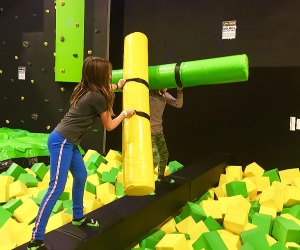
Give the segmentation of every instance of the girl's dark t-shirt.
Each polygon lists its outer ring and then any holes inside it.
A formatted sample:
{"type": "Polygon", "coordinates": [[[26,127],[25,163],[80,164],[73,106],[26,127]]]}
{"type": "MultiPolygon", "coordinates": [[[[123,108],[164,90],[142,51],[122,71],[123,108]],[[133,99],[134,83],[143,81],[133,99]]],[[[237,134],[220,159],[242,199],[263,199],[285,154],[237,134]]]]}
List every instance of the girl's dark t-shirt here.
{"type": "Polygon", "coordinates": [[[83,135],[96,121],[99,117],[100,114],[108,110],[108,108],[106,100],[102,93],[94,91],[90,91],[79,99],[75,106],[70,108],[58,125],[56,126],[55,130],[68,140],[74,145],[78,145],[80,142],[83,135]]]}

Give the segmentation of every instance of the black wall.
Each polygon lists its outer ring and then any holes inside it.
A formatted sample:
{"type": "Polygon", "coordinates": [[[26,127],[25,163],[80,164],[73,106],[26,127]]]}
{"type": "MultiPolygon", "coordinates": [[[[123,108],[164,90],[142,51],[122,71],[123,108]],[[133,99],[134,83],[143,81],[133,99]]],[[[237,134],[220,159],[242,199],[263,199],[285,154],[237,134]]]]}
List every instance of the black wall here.
{"type": "MultiPolygon", "coordinates": [[[[180,110],[176,110],[170,107],[165,108],[164,125],[166,138],[170,153],[170,161],[175,159],[184,163],[190,162],[197,158],[214,152],[221,151],[232,154],[232,164],[239,164],[244,165],[255,161],[265,168],[282,168],[299,167],[300,161],[300,134],[297,130],[293,132],[289,130],[290,115],[299,117],[298,97],[300,90],[299,81],[300,63],[298,59],[300,54],[300,17],[299,13],[300,1],[272,1],[268,0],[250,1],[228,0],[229,1],[199,0],[176,1],[168,0],[156,0],[150,1],[126,0],[124,6],[124,19],[120,18],[124,23],[124,29],[123,34],[115,33],[111,26],[111,37],[120,41],[128,34],[137,31],[142,32],[147,35],[149,44],[149,65],[154,65],[218,57],[244,53],[248,55],[250,65],[248,82],[188,88],[184,89],[184,107],[180,110]],[[222,21],[237,20],[237,37],[233,40],[222,40],[222,21]]],[[[120,138],[113,135],[108,138],[108,142],[112,145],[120,144],[120,138]]],[[[114,54],[111,47],[111,58],[112,62],[121,56],[119,50],[114,54]]],[[[118,18],[113,9],[111,19],[118,18]]],[[[113,0],[111,4],[116,3],[121,1],[113,0]]]]}
{"type": "MultiPolygon", "coordinates": [[[[2,70],[2,74],[0,74],[0,127],[6,127],[24,129],[34,132],[49,133],[57,124],[69,108],[69,99],[72,91],[76,83],[59,83],[54,81],[54,74],[55,58],[53,54],[55,50],[55,6],[54,1],[16,0],[0,0],[0,70],[2,70]],[[26,80],[18,80],[18,66],[26,66],[26,80]],[[25,41],[29,41],[29,48],[24,48],[21,44],[25,41]],[[44,46],[44,42],[48,42],[48,46],[44,46]],[[14,60],[16,55],[19,60],[14,60]],[[30,82],[34,79],[34,83],[30,82]]],[[[90,0],[85,2],[85,42],[84,55],[88,55],[88,50],[92,50],[94,56],[108,57],[108,31],[107,27],[109,16],[109,0],[90,0]]],[[[100,122],[93,126],[83,140],[82,145],[85,150],[92,148],[102,151],[102,144],[103,128],[100,122]]]]}

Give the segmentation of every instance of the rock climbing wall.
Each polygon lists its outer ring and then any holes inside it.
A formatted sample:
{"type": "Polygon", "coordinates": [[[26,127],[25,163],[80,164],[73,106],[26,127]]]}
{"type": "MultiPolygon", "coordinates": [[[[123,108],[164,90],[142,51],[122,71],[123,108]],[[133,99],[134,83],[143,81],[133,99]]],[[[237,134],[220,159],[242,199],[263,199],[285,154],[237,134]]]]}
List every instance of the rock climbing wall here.
{"type": "MultiPolygon", "coordinates": [[[[108,25],[110,4],[110,0],[78,0],[74,1],[68,0],[47,1],[25,0],[20,1],[12,0],[1,0],[0,6],[0,127],[4,127],[25,129],[33,132],[50,133],[60,120],[68,109],[70,96],[75,84],[80,81],[82,60],[89,55],[108,57],[108,25]]],[[[91,128],[83,143],[83,147],[96,149],[102,151],[103,126],[99,123],[91,128]]]]}

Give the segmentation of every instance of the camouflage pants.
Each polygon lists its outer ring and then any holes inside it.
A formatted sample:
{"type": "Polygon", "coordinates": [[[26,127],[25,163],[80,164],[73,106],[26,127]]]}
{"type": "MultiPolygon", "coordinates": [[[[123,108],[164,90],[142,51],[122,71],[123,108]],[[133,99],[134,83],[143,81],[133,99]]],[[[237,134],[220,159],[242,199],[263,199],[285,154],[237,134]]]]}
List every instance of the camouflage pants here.
{"type": "Polygon", "coordinates": [[[154,167],[158,166],[159,177],[160,176],[164,176],[165,169],[168,162],[169,153],[168,150],[163,133],[159,134],[151,134],[152,140],[153,159],[154,167]]]}

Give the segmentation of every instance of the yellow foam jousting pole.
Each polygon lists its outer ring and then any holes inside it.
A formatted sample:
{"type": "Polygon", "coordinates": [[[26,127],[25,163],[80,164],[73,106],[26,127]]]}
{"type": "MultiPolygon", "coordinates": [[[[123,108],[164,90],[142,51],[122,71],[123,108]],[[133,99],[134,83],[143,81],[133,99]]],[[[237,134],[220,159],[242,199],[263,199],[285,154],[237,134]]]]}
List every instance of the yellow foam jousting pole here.
{"type": "Polygon", "coordinates": [[[148,78],[148,38],[142,33],[136,32],[126,36],[124,43],[123,78],[127,81],[123,89],[123,110],[130,108],[136,110],[136,114],[129,119],[124,119],[122,130],[123,164],[124,188],[126,194],[130,196],[139,196],[148,195],[154,192],[155,187],[151,136],[150,121],[149,93],[148,78]]]}

